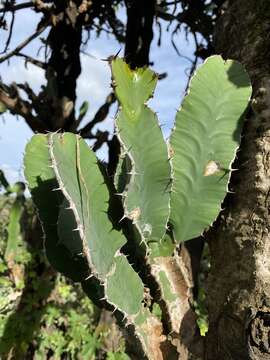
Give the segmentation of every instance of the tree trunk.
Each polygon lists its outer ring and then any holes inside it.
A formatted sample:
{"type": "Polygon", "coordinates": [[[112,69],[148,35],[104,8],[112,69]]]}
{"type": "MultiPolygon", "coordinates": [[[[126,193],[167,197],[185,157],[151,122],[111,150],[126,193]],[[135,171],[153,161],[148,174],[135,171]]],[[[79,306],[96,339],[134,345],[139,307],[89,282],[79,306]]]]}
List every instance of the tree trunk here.
{"type": "Polygon", "coordinates": [[[270,34],[269,30],[270,2],[263,0],[231,0],[224,4],[223,13],[217,25],[216,34],[216,51],[226,58],[232,58],[240,61],[246,68],[251,78],[254,88],[252,107],[248,114],[238,158],[233,167],[239,169],[232,174],[231,189],[234,193],[229,195],[225,202],[225,208],[218,220],[215,228],[209,236],[209,240],[212,262],[208,285],[208,305],[210,326],[206,341],[206,360],[242,360],[254,359],[259,360],[270,359],[270,241],[269,237],[270,183],[270,65],[269,57],[270,51],[270,34]]]}
{"type": "Polygon", "coordinates": [[[126,0],[127,14],[126,40],[125,53],[125,60],[129,63],[131,67],[141,67],[149,64],[149,57],[150,47],[153,37],[153,28],[152,30],[154,16],[155,12],[155,0],[148,0],[146,7],[144,0],[126,0]]]}
{"type": "MultiPolygon", "coordinates": [[[[55,2],[56,8],[54,18],[55,25],[51,29],[48,38],[48,42],[51,49],[51,54],[46,72],[47,84],[46,90],[47,98],[51,106],[52,113],[51,114],[49,129],[54,131],[60,129],[69,130],[70,126],[74,123],[75,119],[76,86],[78,77],[81,71],[80,56],[80,50],[82,38],[82,26],[79,15],[80,11],[79,5],[72,1],[67,4],[55,2]]],[[[48,118],[48,113],[44,115],[48,118]]]]}

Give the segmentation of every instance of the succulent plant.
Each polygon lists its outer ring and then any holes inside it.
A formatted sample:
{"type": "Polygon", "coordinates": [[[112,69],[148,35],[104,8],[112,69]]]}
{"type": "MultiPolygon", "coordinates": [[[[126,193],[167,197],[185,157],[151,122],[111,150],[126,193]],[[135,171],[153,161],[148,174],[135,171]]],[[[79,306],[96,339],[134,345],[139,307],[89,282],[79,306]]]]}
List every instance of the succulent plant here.
{"type": "Polygon", "coordinates": [[[25,149],[25,175],[44,230],[46,254],[53,267],[75,281],[81,282],[84,290],[95,303],[114,312],[129,342],[130,348],[142,359],[173,359],[180,346],[175,344],[184,317],[190,308],[188,296],[182,293],[184,284],[188,281],[183,274],[182,258],[179,249],[182,242],[199,236],[212,224],[220,212],[222,202],[227,192],[232,162],[239,144],[242,124],[251,93],[251,88],[248,76],[240,64],[231,60],[224,61],[220,56],[212,56],[197,70],[190,83],[189,89],[181,108],[177,113],[174,129],[168,143],[165,142],[155,114],[146,104],[153,93],[157,82],[157,75],[148,68],[131,69],[121,58],[111,59],[111,67],[115,94],[119,102],[119,110],[116,120],[116,133],[121,146],[121,153],[114,180],[107,176],[106,169],[86,143],[80,136],[70,133],[35,134],[25,149]],[[161,308],[162,320],[156,314],[154,304],[161,308]]]}

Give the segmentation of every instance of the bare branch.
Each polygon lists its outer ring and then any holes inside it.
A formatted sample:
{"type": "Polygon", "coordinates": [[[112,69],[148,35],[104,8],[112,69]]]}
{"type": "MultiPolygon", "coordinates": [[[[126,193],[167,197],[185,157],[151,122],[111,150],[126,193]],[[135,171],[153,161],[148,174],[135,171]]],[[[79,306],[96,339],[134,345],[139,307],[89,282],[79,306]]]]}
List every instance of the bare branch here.
{"type": "Polygon", "coordinates": [[[174,0],[176,1],[166,2],[162,3],[166,6],[169,6],[174,5],[174,6],[181,2],[181,0],[174,0]]]}
{"type": "Polygon", "coordinates": [[[12,12],[12,16],[9,32],[8,38],[6,42],[5,47],[2,53],[5,53],[8,49],[8,47],[10,43],[13,31],[14,24],[15,20],[15,14],[16,13],[12,12]]]}
{"type": "Polygon", "coordinates": [[[13,96],[12,96],[2,89],[0,87],[0,102],[2,102],[11,112],[12,113],[19,115],[23,117],[30,128],[34,131],[40,132],[44,132],[46,130],[44,126],[40,120],[32,114],[32,108],[30,103],[20,98],[20,97],[17,90],[16,92],[16,85],[13,85],[13,87],[9,87],[5,86],[5,89],[7,89],[11,92],[15,93],[17,95],[13,96]]]}
{"type": "MultiPolygon", "coordinates": [[[[107,97],[104,104],[99,108],[94,117],[92,121],[88,123],[85,127],[80,130],[79,132],[82,137],[84,137],[88,138],[88,137],[91,132],[91,131],[96,124],[103,121],[106,117],[108,114],[110,107],[115,101],[115,97],[113,93],[112,93],[107,96],[107,97]]],[[[79,124],[77,123],[79,122],[75,123],[76,128],[78,128],[79,124]]]]}
{"type": "Polygon", "coordinates": [[[17,54],[26,46],[33,40],[36,38],[47,28],[48,24],[46,23],[38,28],[35,33],[34,33],[26,39],[13,50],[2,57],[0,57],[0,63],[4,62],[5,61],[11,57],[17,54]]]}
{"type": "Polygon", "coordinates": [[[170,21],[170,22],[174,20],[179,20],[177,21],[182,20],[179,17],[179,15],[174,15],[167,12],[160,6],[156,5],[155,12],[156,10],[156,16],[160,17],[161,18],[166,21],[170,21]]]}
{"type": "Polygon", "coordinates": [[[8,3],[4,4],[3,8],[0,9],[0,13],[13,12],[13,13],[17,11],[17,10],[21,10],[29,8],[35,8],[37,11],[48,10],[50,9],[50,5],[44,3],[51,3],[51,1],[43,0],[34,0],[32,1],[31,1],[15,5],[13,3],[8,3]]]}
{"type": "Polygon", "coordinates": [[[192,64],[193,64],[193,59],[185,55],[181,54],[174,41],[175,29],[174,32],[172,34],[171,39],[171,43],[178,56],[183,58],[188,61],[192,64]]]}
{"type": "Polygon", "coordinates": [[[18,10],[24,9],[32,7],[34,7],[34,3],[31,1],[29,2],[27,2],[15,5],[13,4],[8,3],[4,5],[4,7],[0,9],[0,13],[9,12],[14,12],[18,10]]]}
{"type": "Polygon", "coordinates": [[[108,141],[109,132],[107,131],[102,131],[98,130],[95,136],[93,137],[97,139],[95,143],[92,148],[92,149],[95,153],[98,149],[100,149],[102,145],[108,141]]]}
{"type": "Polygon", "coordinates": [[[16,86],[20,89],[24,91],[28,97],[28,99],[32,101],[32,106],[34,109],[33,103],[38,100],[38,96],[34,93],[33,89],[31,88],[27,82],[26,82],[23,84],[17,83],[16,86]]]}
{"type": "Polygon", "coordinates": [[[23,53],[16,53],[15,56],[24,58],[25,60],[26,66],[28,62],[45,70],[46,70],[47,66],[47,64],[39,60],[35,59],[30,56],[23,53]]]}
{"type": "Polygon", "coordinates": [[[125,27],[121,20],[117,18],[116,14],[115,9],[114,7],[109,7],[108,12],[108,22],[116,39],[120,42],[118,43],[123,43],[125,40],[124,31],[125,27]]]}

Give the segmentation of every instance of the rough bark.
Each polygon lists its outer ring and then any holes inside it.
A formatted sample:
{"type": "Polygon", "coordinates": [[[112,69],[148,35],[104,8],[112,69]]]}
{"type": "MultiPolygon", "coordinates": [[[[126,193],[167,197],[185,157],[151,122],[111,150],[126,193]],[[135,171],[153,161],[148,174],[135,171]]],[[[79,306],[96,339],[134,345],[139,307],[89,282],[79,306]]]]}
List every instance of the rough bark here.
{"type": "Polygon", "coordinates": [[[263,0],[230,0],[225,5],[223,13],[218,23],[216,31],[216,51],[226,58],[233,58],[244,64],[250,75],[254,89],[252,105],[246,122],[241,145],[237,161],[234,165],[240,170],[233,172],[231,187],[233,193],[225,200],[225,210],[218,220],[215,228],[209,236],[209,241],[211,253],[211,270],[208,286],[208,304],[210,327],[207,337],[206,354],[205,359],[210,360],[257,360],[270,359],[270,341],[269,337],[270,325],[270,222],[270,141],[270,64],[269,60],[270,48],[269,22],[270,14],[270,2],[263,0]]]}

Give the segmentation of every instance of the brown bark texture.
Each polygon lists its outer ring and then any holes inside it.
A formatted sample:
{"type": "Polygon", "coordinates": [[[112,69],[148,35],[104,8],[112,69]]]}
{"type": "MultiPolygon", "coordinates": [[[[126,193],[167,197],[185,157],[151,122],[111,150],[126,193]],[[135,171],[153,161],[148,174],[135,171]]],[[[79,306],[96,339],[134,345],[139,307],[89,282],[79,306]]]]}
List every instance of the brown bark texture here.
{"type": "Polygon", "coordinates": [[[270,359],[270,214],[270,63],[269,59],[270,51],[270,2],[263,0],[231,0],[225,3],[223,12],[216,29],[216,52],[222,54],[226,58],[232,58],[241,62],[246,68],[251,78],[253,86],[253,99],[247,116],[240,149],[233,167],[239,169],[233,172],[230,186],[233,193],[226,198],[224,205],[225,209],[221,214],[214,229],[209,235],[212,265],[208,283],[208,305],[210,326],[206,341],[206,349],[205,360],[259,360],[270,359]]]}

